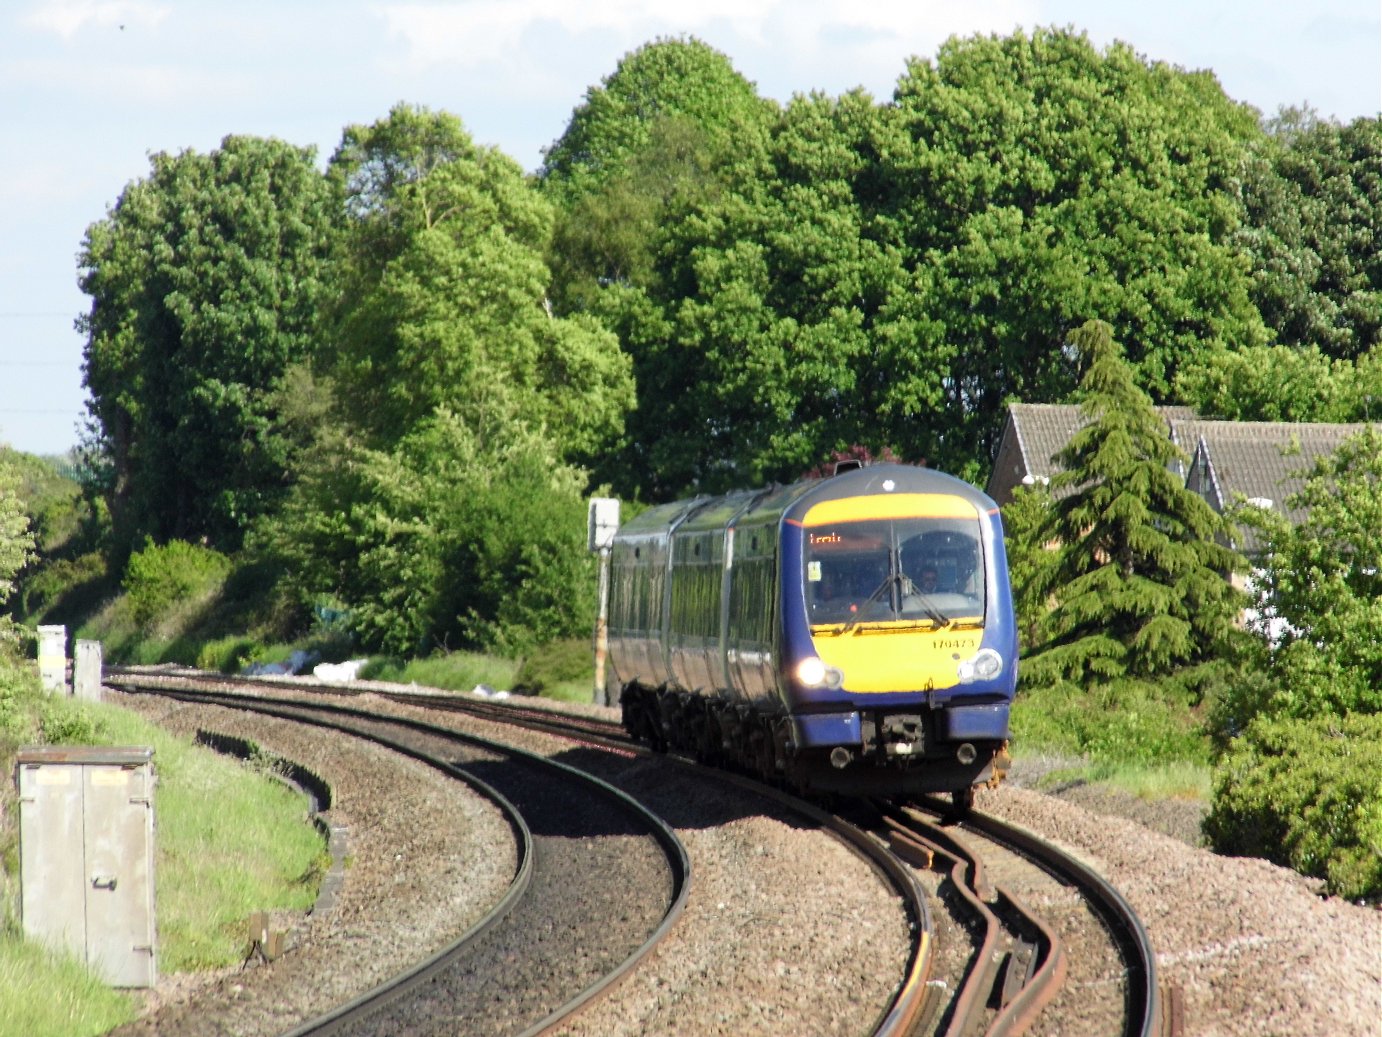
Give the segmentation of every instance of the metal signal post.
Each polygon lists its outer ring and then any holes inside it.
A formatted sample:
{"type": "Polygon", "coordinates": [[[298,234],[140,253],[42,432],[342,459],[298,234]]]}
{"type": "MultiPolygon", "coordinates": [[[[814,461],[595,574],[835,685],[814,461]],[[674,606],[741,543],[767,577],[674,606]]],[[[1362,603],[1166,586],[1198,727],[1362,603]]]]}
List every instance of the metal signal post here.
{"type": "Polygon", "coordinates": [[[594,639],[594,675],[593,700],[595,704],[609,705],[605,679],[605,668],[608,645],[608,610],[610,558],[612,543],[620,522],[620,501],[612,498],[593,498],[589,501],[588,518],[588,550],[599,553],[599,597],[594,639]]]}

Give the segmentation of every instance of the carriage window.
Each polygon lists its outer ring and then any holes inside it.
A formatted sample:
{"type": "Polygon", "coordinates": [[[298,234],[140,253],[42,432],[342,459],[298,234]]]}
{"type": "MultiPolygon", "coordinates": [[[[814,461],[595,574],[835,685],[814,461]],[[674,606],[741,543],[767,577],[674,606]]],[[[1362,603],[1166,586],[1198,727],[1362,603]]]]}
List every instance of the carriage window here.
{"type": "Polygon", "coordinates": [[[984,585],[978,523],[975,519],[919,518],[836,523],[807,529],[803,577],[812,623],[858,623],[912,620],[937,625],[980,623],[984,612],[984,585]]]}

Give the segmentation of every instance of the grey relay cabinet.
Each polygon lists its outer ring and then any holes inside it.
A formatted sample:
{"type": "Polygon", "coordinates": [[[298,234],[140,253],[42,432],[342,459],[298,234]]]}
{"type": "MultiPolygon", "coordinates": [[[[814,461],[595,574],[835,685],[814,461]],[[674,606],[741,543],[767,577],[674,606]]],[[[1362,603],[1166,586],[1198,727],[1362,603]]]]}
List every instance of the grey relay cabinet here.
{"type": "Polygon", "coordinates": [[[151,748],[26,747],[18,752],[16,769],[20,803],[21,912],[27,936],[70,952],[113,986],[150,987],[156,983],[154,893],[154,779],[151,748]]]}

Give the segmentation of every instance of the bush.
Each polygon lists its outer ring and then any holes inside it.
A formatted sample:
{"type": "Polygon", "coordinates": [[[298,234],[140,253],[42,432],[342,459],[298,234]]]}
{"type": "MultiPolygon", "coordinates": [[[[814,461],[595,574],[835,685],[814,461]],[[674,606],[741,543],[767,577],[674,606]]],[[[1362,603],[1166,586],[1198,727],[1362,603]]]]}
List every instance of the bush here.
{"type": "Polygon", "coordinates": [[[17,615],[31,622],[40,623],[64,621],[94,613],[114,589],[108,576],[104,557],[97,551],[75,557],[44,561],[20,582],[17,606],[17,615]]]}
{"type": "Polygon", "coordinates": [[[260,649],[258,642],[246,636],[233,635],[204,642],[198,649],[195,664],[197,668],[231,674],[240,672],[244,666],[255,659],[256,654],[260,649]]]}
{"type": "Polygon", "coordinates": [[[12,774],[12,753],[19,745],[36,740],[39,733],[33,704],[42,694],[35,666],[13,657],[4,645],[0,645],[0,766],[6,775],[12,774]]]}
{"type": "Polygon", "coordinates": [[[1068,681],[1034,688],[1023,687],[1014,705],[1012,723],[1016,748],[1033,747],[1050,752],[1087,757],[1094,762],[1117,764],[1158,764],[1174,761],[1206,761],[1209,746],[1189,705],[1167,690],[1175,688],[1172,682],[1157,684],[1127,679],[1085,689],[1068,681]]]}
{"type": "Polygon", "coordinates": [[[169,615],[186,612],[188,606],[202,603],[221,588],[231,569],[231,563],[225,556],[212,549],[175,540],[161,546],[150,545],[132,555],[126,568],[123,583],[132,620],[146,630],[169,615]]]}
{"type": "Polygon", "coordinates": [[[525,694],[542,694],[560,684],[583,681],[589,686],[593,680],[593,651],[589,639],[564,639],[550,642],[534,649],[523,661],[515,677],[514,691],[525,694]]]}
{"type": "Polygon", "coordinates": [[[1213,804],[1204,831],[1218,852],[1262,857],[1325,881],[1329,892],[1352,898],[1382,896],[1382,784],[1377,777],[1376,762],[1382,749],[1382,715],[1356,715],[1307,719],[1258,719],[1232,745],[1215,769],[1213,804]]]}
{"type": "Polygon", "coordinates": [[[406,657],[465,647],[514,656],[541,642],[589,630],[594,618],[596,568],[585,542],[585,474],[554,459],[551,443],[537,432],[515,435],[509,430],[476,431],[447,412],[440,412],[389,453],[344,447],[298,484],[282,512],[260,524],[251,547],[281,574],[284,585],[304,604],[329,600],[362,650],[406,657]]]}

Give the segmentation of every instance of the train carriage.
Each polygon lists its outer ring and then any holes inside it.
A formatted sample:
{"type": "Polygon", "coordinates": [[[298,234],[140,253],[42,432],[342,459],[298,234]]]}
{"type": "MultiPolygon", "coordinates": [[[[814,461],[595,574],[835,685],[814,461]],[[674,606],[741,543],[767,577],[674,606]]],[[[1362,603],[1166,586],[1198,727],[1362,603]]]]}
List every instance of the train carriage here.
{"type": "Polygon", "coordinates": [[[949,790],[967,804],[977,784],[997,781],[1006,767],[1009,710],[1016,682],[1017,642],[999,515],[994,501],[960,480],[932,470],[887,463],[786,486],[679,502],[649,509],[618,530],[612,547],[609,622],[610,678],[619,686],[625,724],[632,734],[660,748],[670,746],[710,759],[731,759],[800,788],[848,794],[898,795],[949,790]]]}

